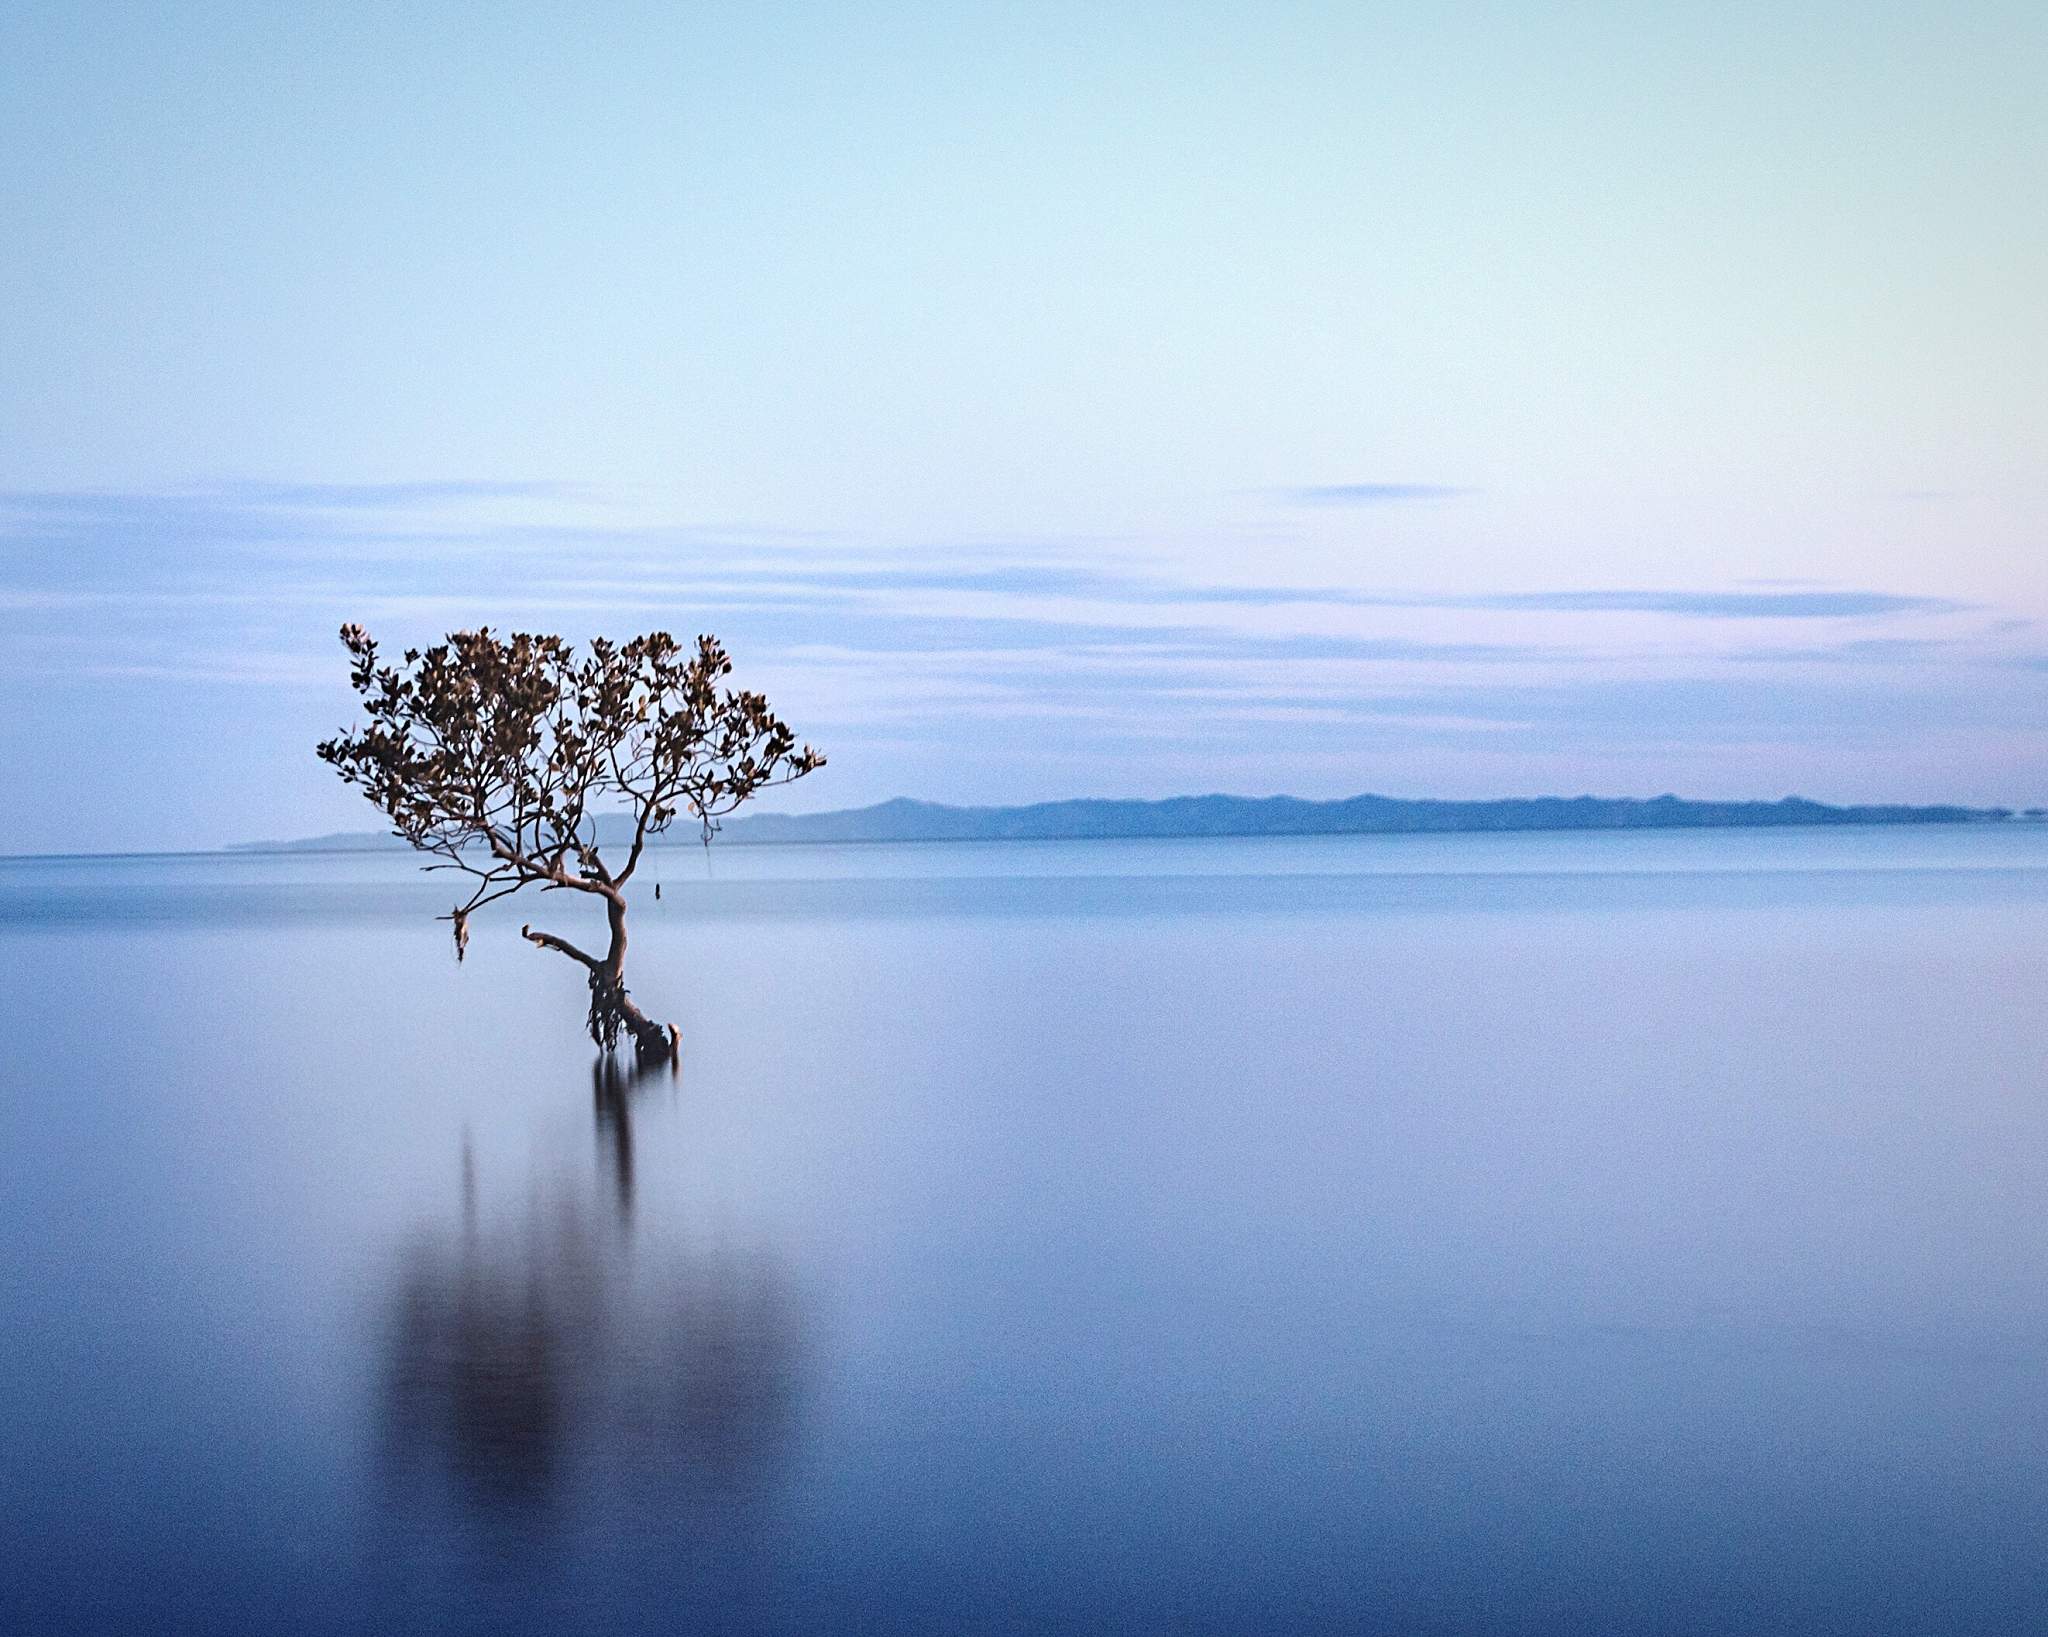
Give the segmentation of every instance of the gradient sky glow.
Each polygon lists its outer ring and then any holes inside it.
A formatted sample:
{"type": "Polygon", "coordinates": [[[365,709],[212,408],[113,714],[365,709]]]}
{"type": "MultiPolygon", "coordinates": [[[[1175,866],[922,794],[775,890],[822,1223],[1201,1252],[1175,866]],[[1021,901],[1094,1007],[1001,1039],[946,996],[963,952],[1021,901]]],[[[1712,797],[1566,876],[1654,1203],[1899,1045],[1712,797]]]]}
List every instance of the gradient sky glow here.
{"type": "Polygon", "coordinates": [[[587,634],[714,629],[833,765],[784,806],[1184,793],[1651,794],[2048,801],[2048,95],[2048,12],[2037,5],[109,6],[15,0],[0,31],[0,851],[186,846],[372,824],[308,748],[351,714],[334,627],[356,617],[398,644],[485,621],[587,634]]]}

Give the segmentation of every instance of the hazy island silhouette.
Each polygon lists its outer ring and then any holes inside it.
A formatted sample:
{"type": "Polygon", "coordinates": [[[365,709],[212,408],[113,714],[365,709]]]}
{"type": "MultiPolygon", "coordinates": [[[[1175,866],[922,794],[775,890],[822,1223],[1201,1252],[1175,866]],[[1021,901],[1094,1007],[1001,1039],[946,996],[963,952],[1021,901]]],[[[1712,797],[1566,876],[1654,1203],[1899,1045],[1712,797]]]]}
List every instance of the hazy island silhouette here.
{"type": "MultiPolygon", "coordinates": [[[[2044,810],[1954,805],[1831,805],[1791,795],[1776,801],[1696,801],[1668,794],[1649,799],[1584,796],[1462,800],[1406,799],[1369,794],[1332,800],[1212,794],[1159,800],[1078,799],[1016,806],[970,807],[899,798],[861,808],[806,814],[757,814],[725,821],[720,834],[723,843],[896,842],[1234,837],[1373,834],[1971,824],[2043,819],[2044,810]]],[[[242,843],[235,850],[349,851],[405,848],[407,842],[385,832],[348,832],[295,840],[242,843]]],[[[597,844],[630,839],[632,820],[623,814],[602,814],[591,820],[597,844]]]]}

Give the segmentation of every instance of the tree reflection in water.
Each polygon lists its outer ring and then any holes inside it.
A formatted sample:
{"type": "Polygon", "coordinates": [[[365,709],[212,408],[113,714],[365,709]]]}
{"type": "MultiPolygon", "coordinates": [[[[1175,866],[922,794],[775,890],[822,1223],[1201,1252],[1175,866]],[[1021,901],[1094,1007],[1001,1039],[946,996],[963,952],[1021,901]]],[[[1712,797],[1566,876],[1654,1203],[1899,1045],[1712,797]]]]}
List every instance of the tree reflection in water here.
{"type": "Polygon", "coordinates": [[[727,1249],[690,1251],[634,1233],[633,1077],[602,1063],[593,1076],[597,1142],[610,1176],[615,1214],[577,1197],[536,1197],[510,1222],[486,1222],[478,1207],[473,1162],[465,1145],[461,1228],[422,1231],[404,1250],[390,1305],[385,1379],[386,1469],[413,1496],[446,1482],[467,1508],[498,1517],[537,1516],[579,1496],[652,1488],[729,1496],[762,1478],[791,1419],[798,1385],[799,1329],[791,1284],[773,1258],[727,1249]]]}

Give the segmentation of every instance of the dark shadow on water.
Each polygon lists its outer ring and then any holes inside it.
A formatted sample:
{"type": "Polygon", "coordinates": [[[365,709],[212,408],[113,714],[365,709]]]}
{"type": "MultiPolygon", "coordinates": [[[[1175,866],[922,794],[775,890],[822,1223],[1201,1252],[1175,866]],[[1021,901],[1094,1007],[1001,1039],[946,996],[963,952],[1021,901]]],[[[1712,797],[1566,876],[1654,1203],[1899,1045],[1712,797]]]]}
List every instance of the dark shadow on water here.
{"type": "Polygon", "coordinates": [[[641,1223],[627,1234],[635,1214],[633,1103],[646,1086],[628,1073],[601,1065],[594,1075],[595,1138],[609,1203],[576,1188],[532,1188],[510,1211],[480,1204],[474,1159],[464,1142],[460,1217],[416,1231],[397,1259],[386,1311],[383,1381],[383,1464],[390,1504],[405,1514],[448,1512],[488,1528],[566,1528],[627,1503],[730,1500],[759,1491],[787,1443],[801,1395],[802,1323],[792,1279],[773,1256],[724,1244],[693,1246],[670,1225],[641,1223]]]}

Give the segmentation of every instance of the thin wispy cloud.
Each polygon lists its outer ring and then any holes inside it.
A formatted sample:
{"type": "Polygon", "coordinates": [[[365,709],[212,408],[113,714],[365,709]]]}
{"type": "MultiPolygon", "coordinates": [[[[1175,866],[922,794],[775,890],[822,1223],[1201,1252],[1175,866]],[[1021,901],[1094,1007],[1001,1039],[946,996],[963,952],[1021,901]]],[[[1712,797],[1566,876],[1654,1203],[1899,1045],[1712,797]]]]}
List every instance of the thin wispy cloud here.
{"type": "Polygon", "coordinates": [[[1273,492],[1289,504],[1301,506],[1368,506],[1394,503],[1454,499],[1478,493],[1474,488],[1411,482],[1369,482],[1287,487],[1273,492]]]}
{"type": "Polygon", "coordinates": [[[335,510],[378,510],[455,504],[484,500],[538,500],[587,498],[596,493],[586,486],[547,481],[492,481],[438,480],[434,481],[359,484],[249,482],[216,486],[194,492],[201,498],[227,504],[335,510]]]}
{"type": "Polygon", "coordinates": [[[1532,611],[1656,613],[1702,619],[1836,619],[1968,611],[1969,605],[1945,599],[1861,591],[1751,592],[1612,590],[1520,593],[1452,599],[1433,606],[1532,611]]]}
{"type": "Polygon", "coordinates": [[[549,481],[465,480],[452,479],[360,484],[289,482],[255,480],[185,485],[158,491],[87,490],[83,491],[0,491],[0,509],[80,515],[101,514],[115,517],[190,509],[236,508],[393,510],[427,504],[452,504],[470,501],[596,498],[597,492],[588,486],[549,481]]]}
{"type": "Polygon", "coordinates": [[[1897,637],[1850,641],[1825,647],[1793,647],[1778,649],[1758,649],[1730,654],[1732,663],[1871,665],[1917,664],[1964,655],[1967,645],[1955,639],[1925,639],[1897,637]]]}

